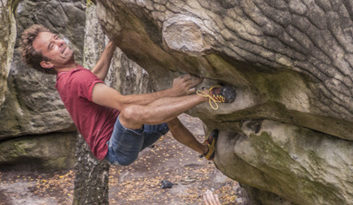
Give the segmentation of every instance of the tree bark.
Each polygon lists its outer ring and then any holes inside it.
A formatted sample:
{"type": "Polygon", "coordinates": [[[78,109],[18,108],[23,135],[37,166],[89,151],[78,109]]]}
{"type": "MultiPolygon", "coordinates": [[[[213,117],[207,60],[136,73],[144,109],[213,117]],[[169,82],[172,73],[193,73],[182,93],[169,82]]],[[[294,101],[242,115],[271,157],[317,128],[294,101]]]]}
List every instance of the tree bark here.
{"type": "MultiPolygon", "coordinates": [[[[92,154],[83,138],[79,134],[76,150],[76,157],[77,161],[75,165],[76,178],[74,184],[74,196],[73,205],[99,204],[109,204],[109,190],[108,183],[109,169],[110,165],[104,161],[98,161],[92,154]]],[[[94,66],[103,50],[105,43],[105,36],[97,23],[95,12],[95,6],[88,3],[86,9],[86,18],[85,39],[83,57],[84,55],[84,61],[83,66],[86,68],[91,68],[94,66]]]]}
{"type": "Polygon", "coordinates": [[[77,161],[75,165],[75,171],[76,175],[74,185],[74,195],[73,204],[76,205],[99,204],[109,204],[109,196],[108,198],[109,190],[108,184],[109,168],[109,164],[104,161],[98,161],[92,156],[90,151],[86,143],[80,134],[78,137],[77,148],[75,158],[76,156],[77,161]]]}

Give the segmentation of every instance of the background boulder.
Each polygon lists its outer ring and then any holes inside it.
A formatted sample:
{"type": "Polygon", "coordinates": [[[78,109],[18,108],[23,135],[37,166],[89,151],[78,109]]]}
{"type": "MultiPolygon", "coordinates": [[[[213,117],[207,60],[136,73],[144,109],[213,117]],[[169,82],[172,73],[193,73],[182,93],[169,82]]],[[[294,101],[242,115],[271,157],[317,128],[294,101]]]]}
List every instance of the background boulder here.
{"type": "MultiPolygon", "coordinates": [[[[12,169],[17,167],[35,169],[57,169],[70,168],[74,165],[75,154],[74,149],[77,136],[76,129],[55,88],[55,75],[43,73],[29,67],[22,62],[18,48],[20,36],[24,29],[33,24],[42,24],[68,41],[70,45],[74,50],[76,61],[89,69],[94,66],[109,39],[105,35],[101,29],[96,16],[95,6],[80,0],[59,1],[55,0],[38,1],[25,0],[21,1],[1,1],[0,8],[0,16],[2,24],[0,26],[0,52],[1,56],[0,85],[0,150],[1,156],[0,167],[4,169],[12,169]],[[86,11],[86,7],[91,9],[86,11]]],[[[124,94],[147,92],[153,90],[147,72],[124,55],[118,48],[113,58],[111,67],[106,79],[106,83],[124,94]]],[[[89,155],[81,155],[87,157],[89,155]]]]}
{"type": "Polygon", "coordinates": [[[85,4],[80,1],[56,1],[52,0],[42,1],[1,1],[1,16],[4,20],[0,27],[2,37],[0,50],[1,58],[5,58],[1,65],[0,98],[0,149],[1,157],[0,164],[3,169],[10,165],[30,168],[60,169],[72,167],[74,162],[74,151],[76,132],[73,123],[62,102],[55,88],[55,75],[46,74],[30,68],[22,62],[18,48],[20,36],[23,30],[33,24],[42,24],[54,32],[61,33],[66,39],[70,40],[75,51],[77,61],[82,63],[82,55],[84,36],[85,4]]]}

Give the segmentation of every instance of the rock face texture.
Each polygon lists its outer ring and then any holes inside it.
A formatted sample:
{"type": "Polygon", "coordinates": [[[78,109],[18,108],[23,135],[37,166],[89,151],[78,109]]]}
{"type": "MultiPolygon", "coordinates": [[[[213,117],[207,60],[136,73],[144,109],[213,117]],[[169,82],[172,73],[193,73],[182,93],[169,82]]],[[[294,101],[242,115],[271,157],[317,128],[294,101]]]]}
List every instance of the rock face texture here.
{"type": "Polygon", "coordinates": [[[2,106],[0,114],[6,120],[1,120],[0,127],[0,139],[4,139],[8,136],[20,135],[24,135],[32,133],[47,133],[59,130],[72,129],[72,122],[62,103],[55,89],[55,75],[45,74],[30,68],[22,62],[18,49],[19,38],[23,30],[29,26],[35,23],[43,24],[54,32],[57,32],[62,34],[73,43],[73,47],[77,52],[76,58],[78,62],[82,62],[81,51],[83,47],[84,28],[84,24],[80,23],[85,19],[83,4],[79,1],[73,2],[59,3],[56,1],[21,1],[14,9],[16,17],[14,24],[16,31],[10,35],[17,37],[16,44],[11,66],[8,72],[6,79],[8,83],[9,91],[2,106]]]}
{"type": "MultiPolygon", "coordinates": [[[[202,86],[221,84],[234,86],[238,94],[234,103],[221,105],[218,111],[212,110],[207,103],[190,110],[189,114],[200,117],[209,131],[216,128],[220,130],[215,163],[222,172],[243,184],[255,201],[264,204],[353,204],[353,125],[353,54],[353,0],[324,1],[272,0],[207,0],[99,0],[97,4],[97,14],[105,33],[116,40],[124,54],[118,50],[106,83],[125,94],[149,91],[153,88],[159,90],[170,86],[173,78],[183,73],[189,73],[205,78],[202,86]],[[138,66],[147,70],[148,74],[138,66]]],[[[23,29],[34,23],[41,23],[70,40],[76,52],[76,60],[91,66],[104,46],[104,37],[94,21],[87,21],[92,25],[85,35],[85,3],[79,0],[63,1],[16,1],[0,0],[0,162],[0,166],[26,161],[41,163],[43,167],[63,167],[72,165],[73,151],[75,133],[73,125],[54,88],[55,76],[40,73],[25,66],[19,59],[17,40],[23,29]]],[[[103,167],[100,175],[106,185],[107,167],[103,167]]]]}
{"type": "MultiPolygon", "coordinates": [[[[57,33],[70,42],[70,46],[75,50],[75,60],[89,69],[93,67],[103,50],[108,39],[101,30],[95,13],[95,6],[92,2],[87,5],[85,1],[77,0],[60,1],[54,0],[36,1],[32,0],[14,1],[0,0],[0,9],[0,94],[0,168],[10,169],[18,166],[22,168],[59,169],[73,167],[75,156],[74,148],[77,137],[74,125],[61,100],[55,88],[55,75],[43,73],[33,69],[24,64],[20,58],[19,48],[19,38],[24,29],[33,24],[42,24],[52,31],[57,33]],[[91,9],[86,12],[86,8],[91,9]]],[[[113,59],[111,68],[106,80],[107,84],[115,88],[124,94],[152,91],[152,85],[149,80],[148,73],[124,55],[118,48],[113,59]]],[[[89,157],[79,152],[81,164],[87,162],[81,158],[89,157]]],[[[93,164],[99,163],[90,158],[93,164]]]]}
{"type": "Polygon", "coordinates": [[[209,131],[216,128],[220,129],[215,165],[225,174],[251,188],[255,199],[264,204],[286,203],[301,204],[350,204],[353,200],[353,160],[352,156],[353,138],[353,37],[353,1],[347,1],[251,0],[228,1],[214,0],[210,1],[194,0],[122,0],[118,1],[100,0],[97,4],[97,14],[103,28],[109,36],[117,41],[119,46],[126,55],[148,71],[155,87],[161,89],[169,87],[173,77],[183,73],[189,73],[205,78],[202,86],[209,86],[213,84],[226,84],[236,87],[237,97],[234,103],[221,105],[219,110],[213,111],[206,103],[198,106],[190,111],[192,115],[200,117],[207,126],[209,131]]]}
{"type": "Polygon", "coordinates": [[[76,52],[76,58],[78,62],[82,62],[82,54],[84,34],[85,6],[81,1],[55,1],[51,0],[45,1],[12,1],[0,0],[0,16],[1,20],[0,31],[0,57],[1,67],[0,74],[1,78],[0,83],[0,167],[7,165],[22,165],[26,164],[33,168],[58,169],[72,167],[74,161],[75,129],[69,115],[66,111],[55,89],[55,75],[45,74],[30,68],[22,62],[18,49],[19,38],[23,30],[29,26],[36,23],[43,24],[54,32],[62,33],[65,38],[70,39],[76,52]]]}

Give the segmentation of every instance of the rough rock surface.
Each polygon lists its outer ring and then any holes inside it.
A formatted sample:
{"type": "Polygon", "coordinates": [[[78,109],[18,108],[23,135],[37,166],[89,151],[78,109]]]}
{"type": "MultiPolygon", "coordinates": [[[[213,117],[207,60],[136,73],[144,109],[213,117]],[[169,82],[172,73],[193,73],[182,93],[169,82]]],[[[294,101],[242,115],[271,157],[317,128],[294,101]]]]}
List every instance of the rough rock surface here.
{"type": "Polygon", "coordinates": [[[13,50],[14,45],[15,41],[14,33],[15,29],[14,24],[14,17],[12,13],[8,12],[8,6],[9,8],[11,2],[9,2],[6,0],[1,0],[0,3],[1,4],[0,11],[0,21],[2,22],[0,32],[0,69],[1,67],[0,74],[0,106],[2,105],[5,100],[5,93],[7,92],[8,88],[7,82],[6,80],[8,76],[10,68],[10,64],[12,60],[13,50]]]}
{"type": "Polygon", "coordinates": [[[39,169],[42,171],[66,169],[73,166],[74,162],[73,158],[75,139],[72,133],[54,133],[52,134],[48,134],[41,136],[36,135],[32,136],[25,136],[0,143],[0,151],[1,149],[0,162],[1,168],[7,170],[35,170],[39,169]]]}
{"type": "Polygon", "coordinates": [[[6,99],[1,107],[0,114],[4,120],[0,120],[0,139],[4,139],[10,136],[22,135],[38,133],[49,133],[55,131],[72,129],[72,122],[62,103],[58,94],[55,89],[55,75],[45,74],[30,68],[22,62],[18,49],[19,38],[23,30],[29,26],[35,23],[43,24],[54,32],[62,33],[66,39],[70,39],[77,54],[76,58],[78,62],[82,62],[81,52],[83,47],[84,25],[82,22],[85,18],[84,7],[80,1],[59,2],[57,1],[20,1],[14,9],[16,17],[15,25],[16,27],[15,33],[11,33],[12,36],[17,36],[17,40],[13,57],[11,67],[6,78],[9,88],[6,94],[6,99]]]}
{"type": "Polygon", "coordinates": [[[43,24],[54,32],[62,33],[64,37],[70,40],[76,52],[76,58],[78,62],[82,62],[82,53],[84,33],[85,8],[85,4],[79,0],[67,1],[56,1],[52,0],[40,1],[32,1],[28,0],[20,1],[10,1],[2,0],[0,3],[0,38],[0,60],[1,64],[0,77],[0,151],[2,158],[0,163],[2,168],[8,163],[24,164],[24,158],[28,163],[37,164],[39,168],[47,168],[59,169],[72,167],[74,158],[74,154],[73,150],[75,145],[74,139],[76,135],[74,127],[70,117],[66,111],[55,88],[55,75],[45,74],[30,68],[21,61],[18,49],[19,38],[23,30],[29,26],[35,23],[43,24]],[[8,152],[8,147],[16,147],[16,152],[8,152]],[[38,150],[35,146],[40,146],[42,150],[38,150]],[[23,147],[17,146],[19,143],[23,147]],[[53,163],[57,160],[58,164],[53,163]],[[59,151],[56,153],[51,153],[55,151],[59,151]]]}
{"type": "MultiPolygon", "coordinates": [[[[81,0],[71,0],[59,1],[55,0],[35,1],[31,0],[15,1],[9,1],[1,0],[0,5],[0,38],[0,60],[1,64],[0,77],[0,147],[2,143],[15,147],[18,140],[25,142],[30,138],[39,144],[44,139],[43,145],[48,144],[44,142],[55,135],[58,143],[63,141],[58,138],[68,139],[65,135],[70,134],[73,139],[77,137],[73,123],[62,102],[55,88],[55,75],[46,74],[30,68],[21,61],[18,48],[19,38],[23,30],[34,23],[42,24],[54,32],[61,33],[61,37],[67,40],[75,51],[75,58],[78,63],[85,61],[85,65],[88,69],[92,67],[98,59],[105,46],[104,41],[108,40],[100,28],[95,15],[95,5],[92,12],[86,12],[86,2],[81,0]],[[87,29],[85,21],[88,17],[87,29]]],[[[152,85],[149,80],[147,72],[129,59],[118,48],[105,83],[125,94],[152,91],[152,85]]],[[[18,151],[14,157],[4,149],[0,149],[1,156],[0,165],[12,163],[22,164],[24,157],[28,160],[32,157],[33,162],[39,162],[39,156],[33,146],[33,153],[27,149],[25,153],[18,151]]],[[[75,145],[74,141],[68,140],[72,144],[58,144],[58,146],[67,146],[71,155],[62,155],[72,161],[67,162],[67,167],[71,167],[74,159],[72,150],[75,145]]],[[[43,163],[56,154],[43,152],[43,163]]],[[[52,168],[62,167],[59,165],[52,168]]]]}
{"type": "Polygon", "coordinates": [[[157,89],[166,88],[175,76],[181,73],[191,73],[206,79],[201,87],[217,83],[233,85],[237,90],[237,98],[234,103],[221,105],[219,110],[213,112],[206,103],[197,107],[189,112],[201,118],[210,130],[217,128],[221,130],[215,162],[216,166],[224,173],[254,190],[254,197],[264,204],[271,204],[283,202],[298,204],[350,204],[353,200],[352,158],[353,122],[353,63],[352,59],[353,45],[352,31],[353,1],[347,1],[251,0],[228,1],[214,0],[210,1],[196,0],[122,0],[118,1],[100,0],[97,4],[97,11],[101,24],[108,35],[117,40],[119,46],[126,55],[148,71],[157,89]]]}

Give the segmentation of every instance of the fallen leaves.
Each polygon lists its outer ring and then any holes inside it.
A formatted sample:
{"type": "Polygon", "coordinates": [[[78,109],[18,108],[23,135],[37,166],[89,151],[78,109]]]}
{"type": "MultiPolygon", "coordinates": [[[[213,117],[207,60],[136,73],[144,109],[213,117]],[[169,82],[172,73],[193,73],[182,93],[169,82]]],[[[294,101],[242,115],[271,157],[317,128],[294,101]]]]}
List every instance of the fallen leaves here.
{"type": "MultiPolygon", "coordinates": [[[[176,204],[203,204],[202,195],[207,189],[210,189],[218,194],[223,204],[235,204],[236,194],[233,188],[238,183],[230,179],[223,180],[222,182],[215,182],[215,176],[222,175],[215,167],[212,163],[204,159],[200,159],[197,153],[182,145],[169,136],[163,138],[156,143],[153,149],[148,149],[141,153],[138,160],[128,167],[116,166],[110,168],[110,179],[119,179],[114,181],[110,180],[109,184],[110,188],[110,198],[111,204],[130,204],[134,205],[145,204],[165,204],[169,203],[176,204]],[[169,189],[161,189],[161,180],[167,180],[175,184],[169,189]]],[[[203,139],[202,135],[200,138],[203,139]]]]}
{"type": "MultiPolygon", "coordinates": [[[[222,204],[235,204],[235,200],[237,199],[234,187],[237,185],[237,182],[227,178],[220,180],[214,178],[222,175],[215,167],[212,162],[199,158],[197,153],[177,142],[169,134],[156,143],[152,148],[148,148],[141,153],[138,160],[129,166],[111,166],[109,178],[109,198],[111,205],[128,204],[134,205],[147,204],[203,204],[202,199],[202,195],[208,188],[218,195],[222,204]],[[161,180],[167,180],[175,184],[169,189],[161,189],[161,180]]],[[[45,198],[54,199],[61,205],[67,205],[72,204],[74,176],[74,172],[70,170],[71,171],[49,174],[30,174],[24,175],[18,174],[0,173],[0,188],[2,183],[28,182],[31,186],[27,190],[33,195],[40,198],[45,198]]],[[[18,199],[25,197],[26,193],[22,193],[17,196],[18,199]]],[[[203,135],[199,140],[203,141],[203,135]]]]}

